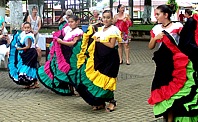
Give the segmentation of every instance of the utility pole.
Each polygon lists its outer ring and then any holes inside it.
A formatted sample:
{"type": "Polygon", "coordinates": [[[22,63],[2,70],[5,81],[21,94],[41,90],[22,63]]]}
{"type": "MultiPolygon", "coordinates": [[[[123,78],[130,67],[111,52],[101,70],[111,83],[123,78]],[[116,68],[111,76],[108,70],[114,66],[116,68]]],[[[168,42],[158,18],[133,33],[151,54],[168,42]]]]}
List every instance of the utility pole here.
{"type": "Polygon", "coordinates": [[[112,12],[113,8],[113,0],[110,0],[110,9],[112,12]]]}
{"type": "Polygon", "coordinates": [[[128,4],[129,8],[129,14],[131,17],[132,22],[133,20],[133,0],[128,0],[129,6],[128,4]]]}

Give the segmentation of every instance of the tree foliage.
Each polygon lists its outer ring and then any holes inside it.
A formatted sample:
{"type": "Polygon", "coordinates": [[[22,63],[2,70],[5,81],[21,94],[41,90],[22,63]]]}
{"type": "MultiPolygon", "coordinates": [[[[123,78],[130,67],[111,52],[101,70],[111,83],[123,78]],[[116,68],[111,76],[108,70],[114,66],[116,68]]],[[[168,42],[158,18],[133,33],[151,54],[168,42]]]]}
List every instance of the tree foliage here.
{"type": "Polygon", "coordinates": [[[177,11],[179,8],[178,4],[177,4],[176,0],[168,0],[167,4],[171,4],[175,6],[173,11],[177,11]]]}
{"type": "Polygon", "coordinates": [[[5,7],[5,0],[0,0],[0,5],[1,7],[5,7]]]}

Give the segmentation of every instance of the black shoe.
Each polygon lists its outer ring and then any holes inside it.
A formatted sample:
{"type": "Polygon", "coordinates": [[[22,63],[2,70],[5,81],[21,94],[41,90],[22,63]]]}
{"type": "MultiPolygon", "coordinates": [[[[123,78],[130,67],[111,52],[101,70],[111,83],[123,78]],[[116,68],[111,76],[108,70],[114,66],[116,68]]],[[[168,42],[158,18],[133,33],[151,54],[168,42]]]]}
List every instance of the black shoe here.
{"type": "Polygon", "coordinates": [[[126,62],[126,65],[130,65],[130,63],[128,62],[126,62]]]}
{"type": "Polygon", "coordinates": [[[123,64],[123,60],[119,63],[122,64],[123,64]]]}

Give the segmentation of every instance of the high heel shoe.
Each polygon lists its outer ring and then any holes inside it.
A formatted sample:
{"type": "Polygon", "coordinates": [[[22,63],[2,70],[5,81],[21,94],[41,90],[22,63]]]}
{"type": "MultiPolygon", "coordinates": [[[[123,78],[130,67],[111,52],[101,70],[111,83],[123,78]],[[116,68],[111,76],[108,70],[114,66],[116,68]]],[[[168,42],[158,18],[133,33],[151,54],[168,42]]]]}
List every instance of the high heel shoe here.
{"type": "Polygon", "coordinates": [[[122,64],[123,64],[123,60],[119,63],[122,64]]]}
{"type": "Polygon", "coordinates": [[[126,61],[126,65],[130,65],[129,61],[126,61]]]}

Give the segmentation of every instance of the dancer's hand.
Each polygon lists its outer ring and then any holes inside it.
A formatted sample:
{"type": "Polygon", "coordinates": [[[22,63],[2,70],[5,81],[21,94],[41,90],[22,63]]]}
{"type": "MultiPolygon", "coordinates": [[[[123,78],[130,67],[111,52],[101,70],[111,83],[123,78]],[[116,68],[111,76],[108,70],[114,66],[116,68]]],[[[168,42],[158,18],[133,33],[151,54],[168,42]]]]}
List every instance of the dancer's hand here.
{"type": "Polygon", "coordinates": [[[161,33],[160,33],[156,36],[154,37],[156,41],[157,40],[161,40],[163,38],[164,34],[162,31],[161,33]]]}
{"type": "Polygon", "coordinates": [[[60,45],[62,42],[63,41],[59,38],[57,38],[57,41],[60,45]]]}
{"type": "Polygon", "coordinates": [[[100,42],[100,37],[97,37],[96,42],[100,42]]]}

